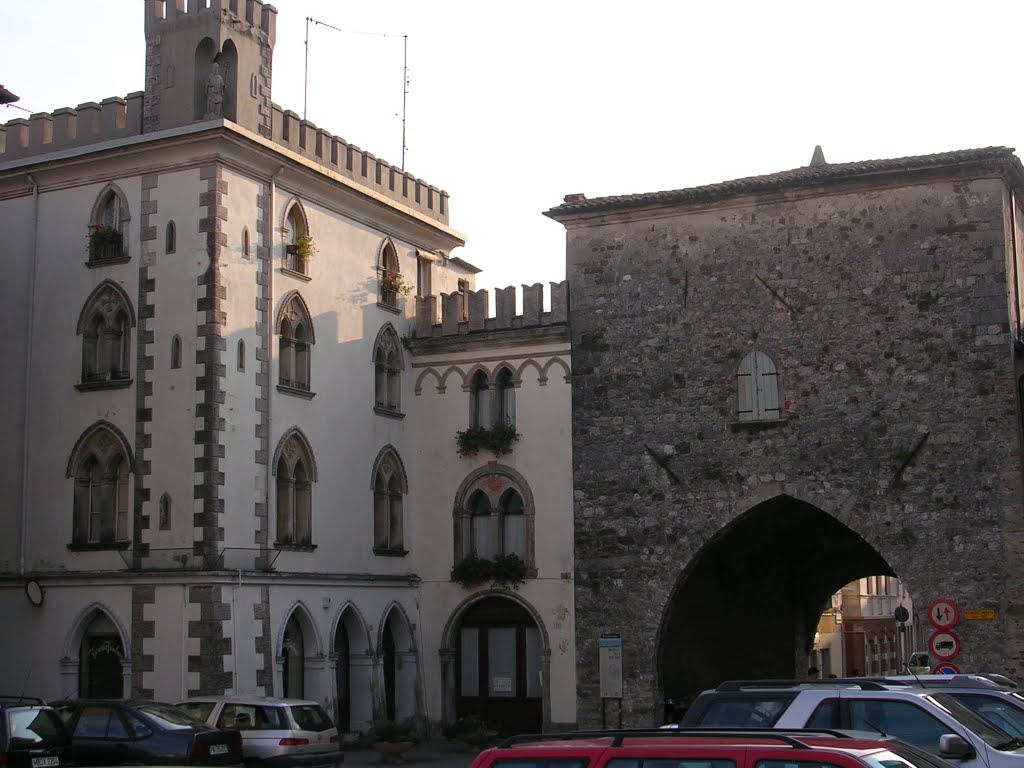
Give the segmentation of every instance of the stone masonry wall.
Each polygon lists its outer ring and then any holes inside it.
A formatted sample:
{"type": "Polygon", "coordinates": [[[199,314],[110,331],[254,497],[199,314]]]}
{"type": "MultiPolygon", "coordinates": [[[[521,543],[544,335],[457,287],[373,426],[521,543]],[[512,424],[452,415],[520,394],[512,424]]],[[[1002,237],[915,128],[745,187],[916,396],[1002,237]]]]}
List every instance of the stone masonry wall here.
{"type": "MultiPolygon", "coordinates": [[[[680,574],[712,537],[758,502],[781,492],[813,502],[861,536],[890,564],[920,607],[943,595],[965,606],[993,606],[998,620],[960,626],[963,668],[1018,671],[1022,645],[1007,619],[1022,609],[1007,597],[1007,584],[1021,567],[1002,563],[1022,527],[1018,426],[1015,400],[1003,182],[992,178],[821,194],[773,193],[706,206],[591,220],[592,226],[569,225],[567,256],[574,369],[573,430],[579,723],[600,724],[597,638],[604,630],[617,629],[624,635],[625,725],[659,723],[658,632],[680,574]],[[767,352],[778,365],[784,422],[760,431],[736,429],[736,371],[742,356],[755,349],[767,352]],[[655,485],[646,444],[664,451],[679,482],[655,485]],[[899,478],[893,471],[918,448],[899,478]]],[[[731,595],[738,607],[752,595],[731,595]]]]}

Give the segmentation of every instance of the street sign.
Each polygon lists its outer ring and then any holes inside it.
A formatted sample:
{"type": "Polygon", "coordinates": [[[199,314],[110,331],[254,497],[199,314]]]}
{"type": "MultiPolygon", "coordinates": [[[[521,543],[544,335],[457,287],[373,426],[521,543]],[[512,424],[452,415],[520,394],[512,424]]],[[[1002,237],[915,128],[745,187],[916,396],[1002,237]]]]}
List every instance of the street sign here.
{"type": "Polygon", "coordinates": [[[963,612],[963,618],[966,620],[995,620],[995,609],[968,609],[963,612]]]}
{"type": "Polygon", "coordinates": [[[960,641],[956,634],[950,630],[940,630],[933,633],[929,640],[929,650],[931,655],[941,661],[949,661],[955,658],[960,653],[960,641]]]}
{"type": "Polygon", "coordinates": [[[928,613],[929,620],[933,627],[939,630],[950,629],[957,624],[958,614],[956,606],[950,599],[938,599],[931,603],[928,613]]]}
{"type": "Polygon", "coordinates": [[[902,623],[906,622],[909,618],[909,612],[905,606],[900,605],[895,608],[894,613],[894,617],[896,621],[902,623]]]}
{"type": "Polygon", "coordinates": [[[947,662],[942,662],[933,666],[933,673],[938,674],[953,675],[960,674],[960,669],[954,664],[947,662]]]}

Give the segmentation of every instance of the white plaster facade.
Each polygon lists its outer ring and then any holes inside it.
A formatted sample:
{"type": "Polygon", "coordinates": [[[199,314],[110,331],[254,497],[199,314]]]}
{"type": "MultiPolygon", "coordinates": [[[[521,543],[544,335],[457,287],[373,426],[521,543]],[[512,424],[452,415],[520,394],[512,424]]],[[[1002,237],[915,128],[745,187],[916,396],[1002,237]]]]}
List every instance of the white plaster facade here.
{"type": "MultiPolygon", "coordinates": [[[[543,726],[575,723],[569,344],[564,311],[565,286],[552,286],[551,309],[541,313],[538,289],[524,300],[524,314],[500,322],[481,315],[476,294],[465,319],[453,315],[473,286],[475,268],[450,255],[465,239],[448,226],[447,195],[280,110],[241,102],[269,100],[269,72],[257,83],[273,45],[273,8],[254,0],[220,0],[186,14],[180,1],[147,0],[147,43],[162,46],[165,99],[159,113],[158,89],[0,127],[0,226],[6,234],[1,322],[6,323],[12,374],[3,382],[9,427],[0,433],[3,535],[0,539],[0,606],[19,631],[0,634],[0,674],[30,694],[48,697],[84,695],[89,659],[115,653],[122,694],[176,701],[194,693],[245,691],[295,695],[294,659],[302,655],[301,695],[320,701],[354,731],[385,715],[439,725],[459,714],[455,668],[462,617],[480,598],[496,596],[522,607],[536,624],[541,644],[543,726]],[[532,498],[532,569],[519,590],[453,584],[460,486],[494,456],[458,457],[454,433],[467,427],[471,397],[466,376],[479,367],[495,374],[503,363],[515,376],[515,425],[522,438],[497,462],[532,498]],[[288,541],[278,528],[279,468],[297,454],[309,481],[309,537],[288,541]],[[128,318],[111,345],[127,343],[127,368],[89,374],[90,298],[128,318]],[[309,376],[300,386],[282,386],[281,317],[296,296],[308,316],[309,376]],[[179,113],[207,75],[201,55],[210,40],[234,70],[222,117],[179,113]],[[401,488],[401,546],[375,547],[374,473],[388,460],[401,488]],[[414,283],[419,260],[430,260],[432,292],[446,307],[438,319],[434,299],[379,300],[383,249],[393,249],[402,277],[414,283]],[[389,325],[395,338],[427,335],[400,345],[398,408],[375,409],[375,344],[389,325]],[[91,258],[85,234],[106,200],[119,201],[123,258],[91,258]],[[129,466],[123,491],[111,469],[113,507],[127,499],[125,529],[103,531],[102,486],[87,473],[102,459],[121,456],[129,466]],[[318,251],[297,273],[286,251],[296,234],[287,221],[296,204],[318,251]],[[41,606],[26,599],[29,580],[42,586],[41,606]],[[348,692],[338,692],[341,659],[347,660],[348,692]],[[196,49],[199,27],[210,35],[196,49]]],[[[296,500],[291,519],[299,531],[303,500],[296,500]]],[[[112,335],[108,324],[98,331],[101,348],[112,335]]]]}

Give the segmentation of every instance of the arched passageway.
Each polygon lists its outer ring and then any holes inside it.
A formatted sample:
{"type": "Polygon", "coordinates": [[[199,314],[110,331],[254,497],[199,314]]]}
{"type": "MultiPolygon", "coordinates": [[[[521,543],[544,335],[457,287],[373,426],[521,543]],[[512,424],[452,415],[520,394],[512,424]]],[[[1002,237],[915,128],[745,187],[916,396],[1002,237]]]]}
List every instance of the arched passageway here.
{"type": "Polygon", "coordinates": [[[685,702],[701,691],[727,679],[790,677],[804,673],[820,615],[834,592],[859,577],[870,575],[895,575],[888,563],[860,535],[813,505],[783,495],[750,509],[721,531],[700,551],[680,577],[663,617],[659,640],[658,671],[665,698],[685,702]]]}

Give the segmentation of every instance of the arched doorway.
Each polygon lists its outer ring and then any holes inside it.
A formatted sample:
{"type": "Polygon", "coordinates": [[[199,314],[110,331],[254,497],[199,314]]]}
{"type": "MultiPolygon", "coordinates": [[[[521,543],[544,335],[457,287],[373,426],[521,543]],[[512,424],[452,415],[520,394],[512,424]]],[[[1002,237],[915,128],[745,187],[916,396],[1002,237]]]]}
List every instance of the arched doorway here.
{"type": "Polygon", "coordinates": [[[663,616],[658,641],[658,672],[666,702],[666,719],[673,719],[672,705],[684,705],[699,692],[725,680],[803,676],[812,651],[819,618],[835,592],[847,583],[871,574],[896,575],[884,558],[856,532],[815,506],[783,494],[762,503],[737,518],[708,542],[681,574],[663,616]]]}
{"type": "Polygon", "coordinates": [[[386,624],[384,628],[382,640],[382,670],[384,683],[385,717],[389,720],[395,720],[396,704],[396,678],[397,666],[394,637],[390,625],[386,624]]]}
{"type": "Polygon", "coordinates": [[[379,679],[381,698],[377,703],[378,716],[393,720],[403,721],[422,713],[418,690],[418,653],[408,618],[399,604],[392,604],[388,609],[378,637],[378,655],[380,667],[379,679]]]}
{"type": "Polygon", "coordinates": [[[305,672],[305,639],[297,615],[293,612],[286,625],[282,650],[282,695],[286,698],[305,698],[304,682],[305,672]]]}
{"type": "Polygon", "coordinates": [[[124,694],[124,680],[123,673],[124,647],[119,633],[110,616],[98,610],[83,634],[79,654],[79,696],[86,698],[122,698],[124,694]]]}
{"type": "Polygon", "coordinates": [[[495,596],[482,599],[469,608],[462,619],[455,644],[456,717],[475,714],[498,727],[502,735],[541,731],[543,727],[543,691],[541,683],[543,638],[531,614],[516,601],[495,596]]]}

